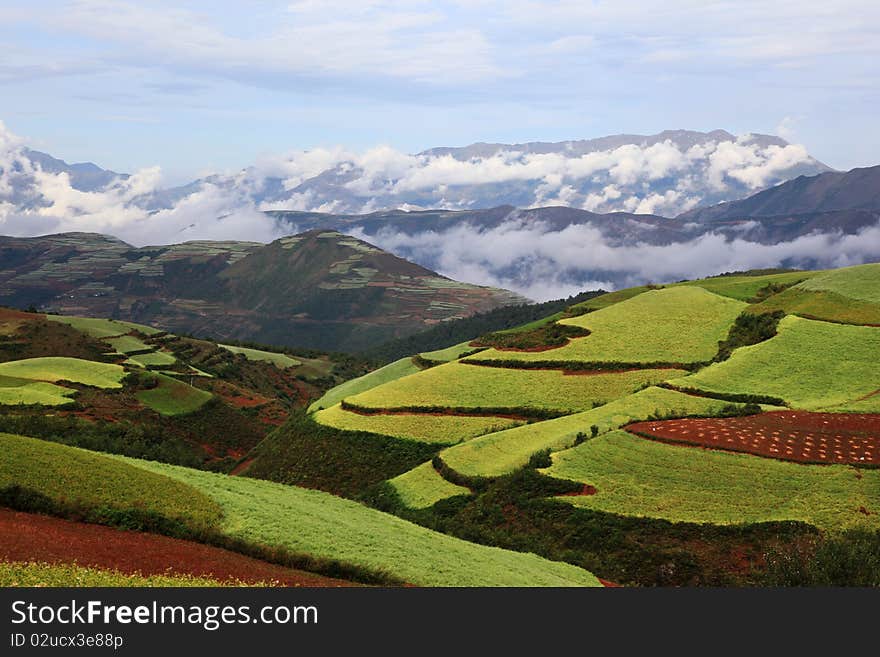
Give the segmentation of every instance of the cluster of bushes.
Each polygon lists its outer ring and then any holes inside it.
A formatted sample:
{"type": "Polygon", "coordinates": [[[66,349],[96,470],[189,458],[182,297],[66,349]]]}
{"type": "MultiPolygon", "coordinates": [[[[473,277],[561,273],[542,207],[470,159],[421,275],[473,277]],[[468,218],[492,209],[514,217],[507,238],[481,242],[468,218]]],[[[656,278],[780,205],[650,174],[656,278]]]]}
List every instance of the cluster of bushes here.
{"type": "Polygon", "coordinates": [[[647,363],[635,362],[595,361],[587,362],[579,361],[545,360],[496,359],[479,359],[471,358],[464,363],[473,365],[511,369],[555,369],[567,371],[615,371],[645,369],[682,369],[690,371],[695,371],[707,365],[706,362],[685,363],[665,362],[653,362],[647,363]]]}
{"type": "Polygon", "coordinates": [[[785,283],[771,282],[759,289],[753,297],[748,299],[748,303],[756,304],[762,302],[768,298],[784,291],[789,288],[802,282],[804,279],[785,283]]]}
{"type": "MultiPolygon", "coordinates": [[[[786,402],[782,399],[777,397],[762,395],[732,393],[712,392],[708,392],[700,389],[673,385],[667,382],[656,384],[660,387],[695,396],[708,398],[742,404],[753,405],[753,406],[762,404],[780,406],[786,406],[786,402]]],[[[755,413],[745,413],[750,415],[755,413]]]]}
{"type": "Polygon", "coordinates": [[[481,347],[492,347],[503,350],[537,350],[563,346],[573,338],[590,336],[590,330],[576,326],[564,325],[553,322],[528,331],[516,332],[501,332],[489,333],[470,343],[474,346],[481,347]]]}
{"type": "Polygon", "coordinates": [[[0,432],[23,435],[91,450],[198,468],[203,467],[208,455],[202,448],[171,435],[161,425],[135,424],[128,422],[87,422],[74,417],[59,417],[41,413],[29,415],[0,414],[0,432]]]}
{"type": "Polygon", "coordinates": [[[735,348],[757,344],[773,337],[777,334],[778,323],[785,315],[784,311],[774,311],[776,312],[758,314],[746,312],[739,315],[730,329],[726,339],[718,342],[718,351],[712,362],[727,361],[735,348]]]}
{"type": "Polygon", "coordinates": [[[378,483],[394,477],[430,460],[443,447],[365,432],[342,430],[316,423],[306,412],[295,411],[286,423],[267,436],[246,458],[254,460],[242,474],[248,476],[317,489],[351,498],[378,483]]]}
{"type": "Polygon", "coordinates": [[[851,530],[838,536],[826,537],[812,537],[784,548],[771,549],[766,555],[767,570],[763,582],[771,586],[823,587],[836,586],[880,587],[880,532],[870,532],[862,530],[851,530]]]}
{"type": "Polygon", "coordinates": [[[396,407],[392,409],[363,407],[345,400],[340,403],[342,409],[366,415],[386,414],[390,411],[403,413],[440,414],[475,416],[514,416],[518,418],[533,420],[545,420],[557,418],[571,413],[563,410],[556,411],[523,406],[501,407],[467,407],[425,406],[419,405],[396,407]]]}

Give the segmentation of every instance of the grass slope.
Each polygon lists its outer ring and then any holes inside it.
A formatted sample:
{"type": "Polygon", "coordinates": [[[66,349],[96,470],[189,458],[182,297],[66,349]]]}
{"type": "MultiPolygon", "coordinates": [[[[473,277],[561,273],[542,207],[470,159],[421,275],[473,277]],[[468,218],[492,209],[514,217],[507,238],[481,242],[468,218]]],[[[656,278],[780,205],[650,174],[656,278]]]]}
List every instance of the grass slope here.
{"type": "Polygon", "coordinates": [[[730,327],[745,307],[745,303],[708,292],[698,287],[676,287],[647,291],[608,307],[585,315],[561,320],[560,324],[578,326],[592,331],[592,335],[572,339],[566,346],[541,352],[511,352],[492,349],[478,354],[472,358],[482,360],[561,361],[647,363],[684,363],[708,361],[715,355],[719,341],[725,338],[730,327]]]}
{"type": "Polygon", "coordinates": [[[462,343],[442,349],[426,352],[419,354],[423,359],[434,361],[448,362],[459,358],[462,354],[474,351],[474,347],[470,346],[470,340],[462,343]]]}
{"type": "Polygon", "coordinates": [[[119,320],[52,315],[45,315],[46,319],[68,325],[92,337],[100,339],[119,336],[135,331],[148,336],[160,334],[164,331],[148,326],[119,320]]]}
{"type": "Polygon", "coordinates": [[[585,375],[567,375],[558,370],[530,370],[487,367],[450,362],[375,388],[347,399],[351,403],[361,407],[378,409],[387,408],[431,407],[436,408],[528,408],[567,413],[586,410],[594,406],[628,394],[648,384],[655,384],[679,375],[682,370],[645,370],[585,375]]]}
{"type": "Polygon", "coordinates": [[[198,491],[183,483],[98,453],[32,438],[0,433],[0,489],[18,486],[45,496],[56,502],[75,505],[85,509],[137,509],[160,514],[166,517],[186,520],[195,525],[209,525],[218,521],[220,508],[198,491]]]}
{"type": "Polygon", "coordinates": [[[677,283],[669,287],[682,286],[696,286],[716,294],[744,301],[752,300],[761,289],[769,285],[789,285],[803,281],[820,273],[811,271],[796,271],[783,273],[759,275],[740,275],[718,276],[692,281],[677,283]]]}
{"type": "Polygon", "coordinates": [[[58,406],[73,403],[71,397],[76,391],[50,383],[33,381],[25,379],[0,376],[0,405],[29,405],[33,404],[47,406],[58,406]]]}
{"type": "Polygon", "coordinates": [[[287,355],[282,353],[272,352],[249,348],[220,344],[219,346],[233,353],[244,355],[248,360],[261,362],[269,362],[282,369],[289,367],[296,367],[302,365],[302,362],[287,355]]]}
{"type": "Polygon", "coordinates": [[[461,474],[468,476],[497,477],[511,472],[527,463],[534,453],[547,449],[555,451],[572,446],[578,433],[591,434],[591,427],[595,425],[600,433],[615,429],[633,421],[646,419],[653,414],[677,416],[696,415],[711,415],[720,411],[727,403],[711,399],[687,395],[670,390],[652,387],[590,411],[506,430],[480,437],[444,450],[440,455],[446,465],[461,474]]]}
{"type": "Polygon", "coordinates": [[[880,324],[880,264],[870,264],[823,272],[752,307],[751,312],[764,312],[780,310],[805,317],[852,324],[880,324]]]}
{"type": "Polygon", "coordinates": [[[174,356],[168,353],[159,351],[130,356],[124,363],[128,365],[132,365],[144,368],[163,367],[167,367],[175,364],[177,360],[174,356]]]}
{"type": "Polygon", "coordinates": [[[64,380],[105,389],[122,388],[121,381],[125,374],[124,369],[118,365],[65,357],[41,357],[0,363],[0,376],[28,379],[39,381],[55,382],[64,380]]]}
{"type": "Polygon", "coordinates": [[[103,340],[111,345],[118,353],[127,354],[148,351],[152,351],[153,347],[145,343],[137,337],[129,335],[125,335],[117,337],[103,340]]]}
{"type": "Polygon", "coordinates": [[[402,503],[409,508],[418,509],[428,508],[440,500],[459,495],[470,495],[470,490],[447,481],[437,472],[430,462],[421,465],[408,472],[392,479],[388,482],[398,495],[402,503]]]}
{"type": "Polygon", "coordinates": [[[779,323],[777,336],[767,341],[735,350],[729,360],[712,365],[692,375],[673,381],[677,385],[716,393],[768,395],[786,400],[792,407],[810,410],[843,405],[880,390],[880,368],[877,363],[880,352],[880,328],[842,325],[787,316],[779,323]]]}
{"type": "Polygon", "coordinates": [[[596,494],[558,498],[572,504],[597,510],[632,516],[644,516],[679,521],[720,524],[743,524],[769,521],[800,520],[824,529],[839,530],[856,527],[880,528],[880,470],[856,470],[847,466],[798,464],[749,455],[669,445],[637,437],[623,431],[615,431],[553,456],[553,465],[545,471],[549,475],[595,486],[596,494]],[[868,510],[871,516],[860,512],[860,507],[868,510]]]}
{"type": "Polygon", "coordinates": [[[362,431],[432,444],[451,445],[473,437],[509,428],[520,423],[512,419],[496,417],[479,417],[421,414],[365,415],[345,410],[338,405],[321,411],[314,414],[315,421],[322,425],[350,431],[362,431]]]}
{"type": "Polygon", "coordinates": [[[176,379],[157,373],[158,385],[154,388],[137,392],[135,396],[141,403],[163,415],[168,416],[181,415],[191,413],[199,409],[214,396],[209,392],[204,391],[176,379]]]}
{"type": "Polygon", "coordinates": [[[421,371],[419,367],[414,364],[411,357],[406,357],[393,362],[365,375],[343,383],[331,389],[320,398],[309,406],[309,412],[330,407],[337,404],[347,397],[364,392],[378,386],[421,371]]]}
{"type": "Polygon", "coordinates": [[[477,545],[415,525],[396,517],[326,493],[259,480],[221,475],[169,465],[114,457],[195,488],[219,504],[224,514],[222,529],[229,534],[250,541],[393,573],[411,583],[426,586],[598,586],[598,580],[587,571],[565,563],[550,561],[537,556],[477,545]]]}
{"type": "Polygon", "coordinates": [[[813,291],[829,291],[848,298],[872,303],[880,305],[880,264],[865,264],[826,272],[809,279],[797,286],[801,289],[813,291]]]}

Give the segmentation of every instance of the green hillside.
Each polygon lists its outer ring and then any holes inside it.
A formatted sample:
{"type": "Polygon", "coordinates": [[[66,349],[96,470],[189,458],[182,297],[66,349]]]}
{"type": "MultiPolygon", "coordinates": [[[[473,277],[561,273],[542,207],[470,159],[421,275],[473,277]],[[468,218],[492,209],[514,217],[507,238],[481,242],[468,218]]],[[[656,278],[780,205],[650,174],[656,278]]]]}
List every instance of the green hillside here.
{"type": "MultiPolygon", "coordinates": [[[[863,546],[880,546],[880,320],[880,264],[825,271],[752,271],[593,295],[540,317],[511,309],[504,318],[523,317],[519,327],[486,320],[487,333],[438,344],[437,330],[413,353],[372,371],[359,358],[245,343],[229,346],[110,320],[66,319],[0,308],[0,505],[201,541],[275,563],[368,583],[437,586],[583,586],[606,580],[626,585],[755,586],[816,569],[819,557],[833,552],[852,565],[863,546]]],[[[292,260],[315,257],[331,268],[334,292],[369,286],[372,251],[321,233],[303,239],[325,241],[314,254],[301,253],[302,240],[283,240],[251,261],[242,256],[222,271],[244,303],[266,304],[265,290],[245,288],[251,278],[271,283],[292,260]]],[[[863,567],[852,566],[821,582],[867,584],[863,567]]],[[[289,311],[311,293],[290,288],[289,311]]]]}
{"type": "Polygon", "coordinates": [[[718,341],[724,338],[736,317],[746,307],[746,303],[713,294],[698,287],[676,287],[658,290],[650,290],[587,314],[560,320],[560,324],[580,327],[591,331],[591,335],[572,339],[567,345],[546,351],[524,352],[502,351],[491,349],[463,360],[479,362],[490,360],[548,362],[675,363],[691,363],[711,360],[717,351],[718,341]]]}

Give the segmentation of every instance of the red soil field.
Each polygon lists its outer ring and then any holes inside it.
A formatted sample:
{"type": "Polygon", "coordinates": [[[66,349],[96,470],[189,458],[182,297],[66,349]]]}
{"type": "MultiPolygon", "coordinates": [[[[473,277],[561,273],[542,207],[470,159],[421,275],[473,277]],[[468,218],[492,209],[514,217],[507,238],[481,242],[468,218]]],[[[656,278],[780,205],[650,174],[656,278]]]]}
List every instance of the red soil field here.
{"type": "Polygon", "coordinates": [[[625,428],[632,433],[658,440],[747,453],[790,461],[825,464],[835,463],[865,465],[880,465],[880,414],[839,414],[784,411],[776,411],[743,417],[671,420],[640,422],[629,425],[625,428]]]}
{"type": "Polygon", "coordinates": [[[76,561],[79,565],[118,570],[125,573],[160,574],[185,574],[225,581],[233,579],[248,583],[262,582],[294,587],[327,587],[356,586],[349,582],[272,564],[221,549],[192,542],[157,535],[121,530],[0,508],[0,561],[36,561],[54,563],[70,563],[76,561]]]}

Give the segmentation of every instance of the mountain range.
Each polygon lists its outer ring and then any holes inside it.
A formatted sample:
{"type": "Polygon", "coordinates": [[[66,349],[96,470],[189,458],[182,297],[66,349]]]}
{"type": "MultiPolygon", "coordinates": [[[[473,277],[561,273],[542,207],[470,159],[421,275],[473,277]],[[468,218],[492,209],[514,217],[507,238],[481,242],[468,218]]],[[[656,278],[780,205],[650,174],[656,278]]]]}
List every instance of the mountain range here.
{"type": "Polygon", "coordinates": [[[527,301],[512,292],[456,282],[348,236],[330,231],[315,230],[283,238],[266,245],[250,242],[190,242],[176,245],[136,248],[112,237],[82,232],[31,238],[0,237],[0,305],[30,307],[67,315],[92,316],[147,322],[167,330],[227,340],[240,340],[332,350],[359,350],[431,327],[440,322],[527,301]]]}
{"type": "MultiPolygon", "coordinates": [[[[220,214],[242,209],[315,211],[352,214],[398,209],[475,209],[507,205],[522,207],[561,205],[597,212],[629,212],[672,216],[695,207],[743,198],[764,188],[795,177],[832,170],[808,154],[805,148],[774,136],[754,134],[736,136],[720,129],[709,132],[671,130],[652,135],[615,135],[596,139],[514,144],[479,143],[459,148],[433,148],[411,155],[383,146],[358,154],[339,149],[318,149],[262,159],[259,163],[232,174],[213,174],[176,187],[163,187],[157,168],[126,175],[103,169],[91,163],[68,164],[45,153],[29,149],[17,137],[0,134],[0,200],[8,204],[3,213],[67,219],[56,228],[108,232],[102,222],[115,223],[108,215],[128,211],[132,220],[147,213],[166,212],[212,198],[215,215],[201,218],[212,222],[220,214]]],[[[17,225],[18,234],[34,234],[44,223],[32,219],[32,230],[17,225]]],[[[168,234],[168,242],[181,241],[168,234]]]]}

